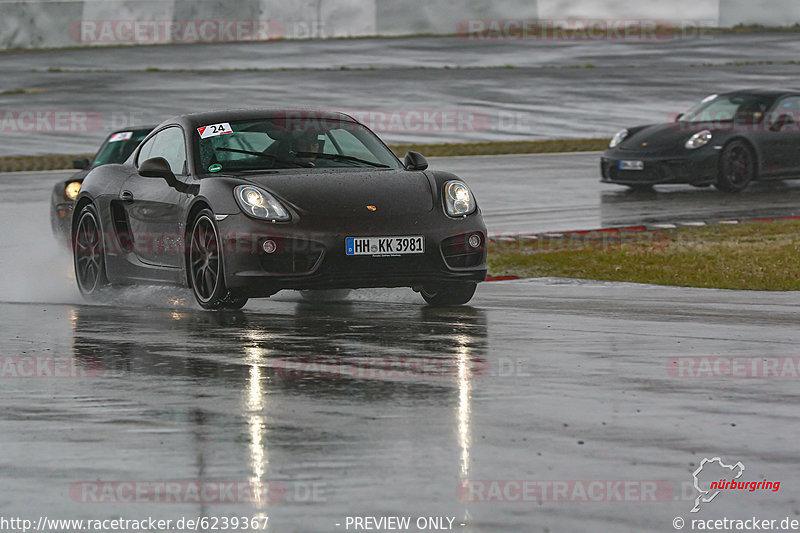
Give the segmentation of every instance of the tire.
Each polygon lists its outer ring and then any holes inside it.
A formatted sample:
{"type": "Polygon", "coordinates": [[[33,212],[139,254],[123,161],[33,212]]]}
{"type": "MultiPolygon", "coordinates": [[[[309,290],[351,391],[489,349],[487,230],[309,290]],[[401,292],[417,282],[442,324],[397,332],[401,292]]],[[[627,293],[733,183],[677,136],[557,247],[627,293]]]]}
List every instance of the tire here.
{"type": "Polygon", "coordinates": [[[100,292],[109,285],[106,269],[103,238],[96,207],[92,204],[87,204],[80,212],[72,239],[74,271],[79,290],[85,299],[92,301],[97,300],[100,292]]]}
{"type": "Polygon", "coordinates": [[[469,302],[473,296],[476,290],[477,284],[473,282],[450,282],[434,287],[424,287],[420,292],[425,301],[432,306],[456,306],[465,304],[469,302]]]}
{"type": "Polygon", "coordinates": [[[299,291],[303,299],[307,301],[320,303],[325,302],[332,302],[344,300],[347,298],[351,291],[350,289],[332,289],[328,290],[303,290],[299,291]]]}
{"type": "Polygon", "coordinates": [[[719,172],[715,187],[722,192],[739,192],[745,189],[756,176],[756,160],[752,149],[746,142],[735,140],[725,146],[720,156],[719,167],[719,172]]]}
{"type": "Polygon", "coordinates": [[[245,306],[248,301],[248,298],[243,296],[237,296],[230,292],[228,296],[222,304],[221,308],[228,310],[238,310],[245,306]]]}
{"type": "Polygon", "coordinates": [[[192,290],[197,301],[202,308],[210,310],[225,309],[240,309],[248,302],[246,297],[232,293],[226,286],[224,272],[224,262],[222,256],[222,244],[212,211],[205,209],[198,213],[191,225],[191,231],[189,235],[188,268],[188,276],[192,290]]]}

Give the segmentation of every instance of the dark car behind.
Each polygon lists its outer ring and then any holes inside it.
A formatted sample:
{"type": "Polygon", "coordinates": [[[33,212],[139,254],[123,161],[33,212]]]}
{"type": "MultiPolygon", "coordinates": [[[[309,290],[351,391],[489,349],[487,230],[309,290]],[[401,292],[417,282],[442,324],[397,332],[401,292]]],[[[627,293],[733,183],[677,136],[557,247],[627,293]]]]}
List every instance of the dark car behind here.
{"type": "Polygon", "coordinates": [[[129,128],[115,131],[110,134],[103,143],[92,160],[86,159],[77,159],[73,161],[73,165],[78,171],[65,180],[59,180],[54,186],[51,193],[51,204],[50,215],[51,227],[54,235],[57,239],[65,244],[69,243],[69,235],[74,201],[77,196],[84,178],[92,169],[107,164],[118,164],[123,163],[146,136],[155,126],[136,126],[129,128]]]}

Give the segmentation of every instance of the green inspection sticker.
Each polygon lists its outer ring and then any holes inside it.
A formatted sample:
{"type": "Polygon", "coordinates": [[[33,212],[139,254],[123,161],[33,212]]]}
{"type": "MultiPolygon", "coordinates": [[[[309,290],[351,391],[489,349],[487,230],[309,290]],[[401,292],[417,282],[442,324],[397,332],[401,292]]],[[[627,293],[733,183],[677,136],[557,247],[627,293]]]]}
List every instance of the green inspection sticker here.
{"type": "Polygon", "coordinates": [[[222,165],[220,164],[212,164],[208,169],[209,172],[218,172],[222,170],[222,165]]]}

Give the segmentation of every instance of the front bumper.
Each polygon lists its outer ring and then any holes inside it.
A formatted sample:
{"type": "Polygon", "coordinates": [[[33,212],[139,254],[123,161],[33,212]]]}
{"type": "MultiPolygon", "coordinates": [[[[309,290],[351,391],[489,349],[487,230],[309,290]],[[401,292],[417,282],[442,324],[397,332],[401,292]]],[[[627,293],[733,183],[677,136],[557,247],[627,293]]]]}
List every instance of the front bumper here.
{"type": "Polygon", "coordinates": [[[601,159],[601,182],[628,185],[686,184],[699,185],[707,185],[715,182],[718,173],[717,164],[718,159],[717,154],[710,146],[682,156],[674,156],[633,151],[607,150],[601,159]],[[621,170],[620,161],[641,161],[645,167],[641,170],[621,170]]]}
{"type": "Polygon", "coordinates": [[[300,223],[279,225],[253,219],[243,214],[231,215],[217,223],[225,246],[224,265],[226,282],[229,288],[253,297],[269,295],[283,289],[316,289],[394,287],[420,288],[450,281],[484,282],[486,275],[486,228],[479,212],[464,219],[451,219],[433,211],[413,221],[400,221],[390,218],[365,220],[307,220],[300,223]],[[345,237],[374,237],[423,235],[425,243],[425,254],[390,256],[346,256],[345,237]],[[480,246],[476,249],[469,246],[466,239],[473,234],[480,234],[480,246]],[[277,244],[274,253],[264,252],[263,243],[268,240],[277,244]]]}

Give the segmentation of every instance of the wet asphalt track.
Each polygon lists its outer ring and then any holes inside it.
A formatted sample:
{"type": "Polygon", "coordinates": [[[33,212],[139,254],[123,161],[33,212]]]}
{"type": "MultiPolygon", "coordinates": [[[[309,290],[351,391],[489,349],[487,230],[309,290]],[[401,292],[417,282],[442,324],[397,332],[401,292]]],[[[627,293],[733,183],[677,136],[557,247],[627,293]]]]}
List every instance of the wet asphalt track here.
{"type": "MultiPolygon", "coordinates": [[[[347,304],[308,305],[290,293],[251,303],[240,313],[199,312],[184,290],[140,288],[115,295],[109,306],[87,305],[77,296],[68,257],[49,237],[47,200],[51,184],[65,172],[0,175],[0,357],[63,358],[88,375],[82,378],[0,378],[0,516],[67,518],[270,516],[270,532],[341,532],[346,515],[450,516],[458,532],[671,532],[674,516],[691,517],[691,473],[702,458],[717,455],[746,464],[745,479],[782,479],[785,488],[778,493],[724,494],[703,510],[702,517],[797,517],[797,379],[679,379],[668,373],[670,359],[679,356],[798,356],[799,293],[756,293],[545,280],[482,284],[469,308],[429,310],[411,290],[358,291],[347,304]],[[672,489],[659,503],[482,503],[459,500],[458,485],[467,480],[659,480],[672,489]],[[283,501],[268,503],[86,503],[69,489],[79,482],[250,481],[256,479],[285,488],[283,501]]],[[[336,41],[332,43],[282,43],[212,47],[234,69],[268,62],[271,68],[291,68],[302,60],[309,68],[301,72],[139,73],[132,91],[125,90],[117,73],[45,72],[48,68],[183,68],[185,56],[205,57],[208,47],[178,47],[174,57],[161,48],[2,54],[3,89],[41,88],[45,93],[0,96],[0,106],[51,107],[63,104],[109,112],[123,108],[149,119],[141,97],[157,100],[157,114],[259,93],[258,105],[301,94],[302,104],[329,101],[321,87],[337,89],[333,102],[344,106],[356,96],[366,107],[389,108],[425,96],[429,106],[477,105],[496,111],[497,101],[537,117],[534,135],[592,136],[629,124],[622,113],[653,120],[721,85],[791,84],[799,67],[777,63],[796,59],[796,40],[782,36],[722,36],[707,43],[698,62],[759,61],[771,54],[777,64],[692,68],[696,47],[690,42],[633,46],[611,42],[602,47],[562,43],[477,45],[453,40],[336,41]],[[418,64],[519,67],[479,71],[410,70],[418,64]],[[175,89],[201,84],[206,92],[177,96],[175,89]],[[376,66],[386,72],[312,70],[376,66]],[[660,68],[645,80],[640,72],[657,61],[660,68]],[[557,68],[591,62],[597,68],[557,68]],[[586,94],[587,79],[598,94],[586,94]]],[[[796,214],[800,189],[795,183],[756,186],[736,197],[688,187],[664,187],[643,195],[597,182],[598,153],[437,159],[432,166],[455,171],[471,181],[492,231],[552,231],[613,225],[796,214]]],[[[87,150],[102,134],[4,137],[4,153],[87,150]]],[[[405,133],[388,133],[388,140],[404,140],[405,133]]]]}

